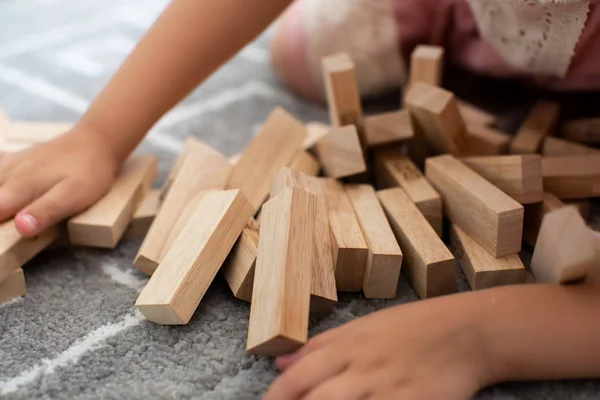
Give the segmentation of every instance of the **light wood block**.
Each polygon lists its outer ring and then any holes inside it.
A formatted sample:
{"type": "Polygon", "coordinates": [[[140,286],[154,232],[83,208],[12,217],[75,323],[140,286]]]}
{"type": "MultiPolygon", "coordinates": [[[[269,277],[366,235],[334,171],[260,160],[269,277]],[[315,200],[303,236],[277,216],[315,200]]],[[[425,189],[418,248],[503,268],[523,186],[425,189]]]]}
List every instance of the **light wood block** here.
{"type": "Polygon", "coordinates": [[[367,146],[370,148],[398,143],[414,138],[414,132],[411,119],[408,110],[400,110],[391,112],[369,116],[365,118],[364,123],[367,146]]]}
{"type": "Polygon", "coordinates": [[[551,157],[542,159],[542,170],[544,190],[553,193],[561,199],[584,199],[600,196],[600,155],[583,155],[579,156],[551,157]]]}
{"type": "Polygon", "coordinates": [[[449,154],[428,159],[426,163],[426,175],[428,179],[441,195],[444,206],[444,214],[455,224],[466,232],[496,258],[518,253],[521,248],[524,212],[523,206],[449,154]]]}
{"type": "Polygon", "coordinates": [[[317,216],[316,211],[317,201],[314,195],[304,190],[294,187],[286,190],[266,203],[263,208],[263,221],[260,235],[248,331],[247,352],[270,357],[285,354],[297,349],[307,342],[308,330],[311,284],[311,267],[314,254],[314,222],[317,216]]]}
{"type": "Polygon", "coordinates": [[[543,196],[543,202],[535,204],[531,204],[525,205],[523,240],[532,247],[535,247],[542,221],[544,215],[553,210],[567,206],[560,199],[551,193],[545,192],[543,196]]]}
{"type": "Polygon", "coordinates": [[[438,46],[422,45],[418,45],[411,55],[410,78],[409,83],[411,85],[418,82],[424,82],[432,85],[439,86],[441,85],[444,66],[444,49],[438,46]]]}
{"type": "Polygon", "coordinates": [[[25,277],[22,268],[18,268],[9,273],[8,276],[2,281],[0,281],[0,304],[6,303],[15,299],[19,297],[25,296],[27,291],[25,277]]]}
{"type": "Polygon", "coordinates": [[[166,254],[163,260],[140,294],[136,302],[136,307],[149,321],[166,325],[179,325],[188,323],[227,256],[253,213],[253,208],[239,190],[230,190],[207,193],[203,198],[166,254]]]}
{"type": "Polygon", "coordinates": [[[74,245],[104,248],[115,248],[131,221],[135,211],[157,176],[157,160],[155,156],[143,155],[133,155],[124,165],[116,180],[108,192],[100,200],[83,212],[68,220],[67,228],[70,242],[74,245]]]}
{"type": "Polygon", "coordinates": [[[518,202],[522,204],[538,203],[543,201],[543,183],[541,167],[541,155],[528,155],[476,157],[463,158],[461,161],[473,170],[518,202]]]}
{"type": "Polygon", "coordinates": [[[511,136],[505,133],[489,127],[481,125],[474,125],[470,124],[467,129],[467,138],[470,155],[477,156],[496,155],[507,154],[509,150],[511,140],[511,136]]]}
{"type": "Polygon", "coordinates": [[[128,239],[143,238],[147,233],[160,208],[161,202],[160,198],[162,193],[162,189],[153,189],[148,192],[134,212],[132,220],[123,236],[124,239],[128,239]]]}
{"type": "Polygon", "coordinates": [[[322,179],[321,181],[329,212],[329,219],[332,241],[333,257],[335,265],[335,277],[337,290],[341,292],[360,292],[362,289],[368,256],[368,248],[352,205],[342,184],[332,179],[322,179]]]}
{"type": "Polygon", "coordinates": [[[454,95],[450,92],[435,86],[420,82],[411,85],[405,99],[405,105],[409,109],[415,125],[416,130],[420,131],[436,151],[444,153],[448,152],[457,155],[468,155],[468,143],[465,124],[463,120],[454,95]]]}
{"type": "Polygon", "coordinates": [[[504,285],[510,285],[524,283],[526,279],[526,270],[518,254],[510,255],[499,258],[494,257],[462,230],[455,225],[452,225],[452,248],[472,289],[476,290],[489,288],[504,285]]]}
{"type": "Polygon", "coordinates": [[[35,144],[51,140],[63,134],[72,129],[73,125],[72,123],[61,123],[55,122],[51,123],[43,122],[9,122],[2,130],[2,134],[8,142],[17,143],[35,144]]]}
{"type": "Polygon", "coordinates": [[[319,173],[321,168],[319,163],[316,158],[306,151],[302,151],[290,162],[289,166],[292,170],[303,173],[307,175],[313,176],[317,176],[319,173]]]}
{"type": "Polygon", "coordinates": [[[255,271],[256,258],[258,253],[259,235],[259,231],[246,227],[243,231],[240,237],[231,251],[227,260],[223,267],[223,273],[226,280],[235,297],[244,301],[250,302],[252,298],[252,293],[255,271]]]}
{"type": "Polygon", "coordinates": [[[332,128],[327,135],[320,140],[315,146],[316,152],[320,163],[323,167],[325,175],[332,178],[341,178],[356,175],[364,172],[367,170],[356,127],[351,125],[339,128],[332,128]]]}
{"type": "Polygon", "coordinates": [[[281,108],[276,108],[267,119],[259,133],[244,151],[241,159],[233,168],[227,184],[227,189],[240,189],[257,211],[268,196],[271,181],[282,167],[287,166],[301,148],[306,136],[306,128],[291,115],[281,108]]]}
{"type": "Polygon", "coordinates": [[[453,256],[434,230],[426,221],[424,217],[402,189],[396,188],[376,192],[402,250],[404,258],[403,271],[421,299],[448,294],[455,291],[455,285],[454,278],[456,269],[455,260],[453,256]]]}
{"type": "Polygon", "coordinates": [[[458,99],[458,105],[462,116],[466,123],[470,126],[477,126],[488,127],[496,124],[497,120],[496,116],[481,109],[473,105],[462,100],[458,99]]]}
{"type": "Polygon", "coordinates": [[[589,144],[600,144],[600,118],[586,118],[584,119],[572,120],[567,122],[563,125],[561,130],[562,136],[570,140],[577,142],[589,144]]]}
{"type": "Polygon", "coordinates": [[[443,221],[442,200],[439,194],[410,159],[402,154],[401,150],[397,149],[390,149],[383,151],[377,152],[375,157],[376,163],[376,169],[380,187],[385,188],[400,186],[406,193],[425,217],[441,238],[443,234],[443,221]]]}
{"type": "Polygon", "coordinates": [[[596,251],[589,230],[575,206],[566,206],[550,212],[544,216],[531,263],[531,269],[537,283],[567,283],[585,278],[590,271],[597,266],[596,251]]]}
{"type": "Polygon", "coordinates": [[[320,141],[331,129],[332,127],[328,125],[318,122],[311,122],[306,125],[307,135],[302,147],[306,150],[312,149],[316,143],[320,141]]]}
{"type": "Polygon", "coordinates": [[[557,123],[560,111],[560,106],[556,103],[544,101],[539,101],[533,108],[512,141],[510,152],[513,154],[529,154],[538,152],[543,141],[547,136],[551,134],[557,123]]]}
{"type": "Polygon", "coordinates": [[[363,292],[366,298],[395,299],[402,262],[403,255],[373,187],[369,185],[346,185],[346,190],[362,230],[363,235],[368,246],[368,256],[363,284],[363,292]]]}
{"type": "Polygon", "coordinates": [[[194,152],[200,144],[199,140],[191,136],[186,139],[185,144],[182,151],[181,151],[171,169],[162,189],[161,198],[161,202],[166,197],[177,175],[181,169],[187,156],[192,152],[194,152]]]}
{"type": "Polygon", "coordinates": [[[138,269],[151,275],[160,263],[168,249],[167,242],[182,212],[189,201],[200,192],[207,190],[219,190],[224,188],[231,171],[231,166],[226,158],[220,153],[197,140],[193,140],[190,145],[189,154],[183,162],[167,195],[164,199],[161,208],[157,214],[134,260],[134,266],[138,269]]]}
{"type": "Polygon", "coordinates": [[[600,150],[582,144],[550,136],[545,139],[542,147],[541,154],[545,157],[569,156],[580,155],[591,155],[593,154],[600,155],[600,150]]]}

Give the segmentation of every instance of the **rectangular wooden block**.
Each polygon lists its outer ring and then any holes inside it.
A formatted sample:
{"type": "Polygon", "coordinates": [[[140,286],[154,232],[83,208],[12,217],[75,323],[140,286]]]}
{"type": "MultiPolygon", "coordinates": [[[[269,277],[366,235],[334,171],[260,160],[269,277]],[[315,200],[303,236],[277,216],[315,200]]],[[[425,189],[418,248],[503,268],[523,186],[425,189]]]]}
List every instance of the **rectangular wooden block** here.
{"type": "Polygon", "coordinates": [[[307,342],[308,330],[311,284],[311,267],[314,254],[314,222],[316,218],[316,199],[314,195],[304,190],[294,187],[286,190],[265,204],[258,251],[248,332],[247,351],[251,353],[270,357],[285,354],[297,349],[307,342]]]}
{"type": "Polygon", "coordinates": [[[68,220],[67,228],[70,242],[74,245],[105,248],[115,248],[131,221],[135,210],[157,176],[157,157],[147,155],[133,155],[124,165],[116,180],[109,191],[97,202],[86,210],[68,220]]]}
{"type": "Polygon", "coordinates": [[[15,299],[19,297],[25,296],[27,291],[25,277],[22,268],[17,268],[8,274],[8,276],[2,281],[0,281],[0,304],[6,303],[15,299]]]}
{"type": "Polygon", "coordinates": [[[1,133],[7,142],[18,143],[35,144],[51,140],[63,134],[72,129],[73,125],[72,123],[46,122],[13,122],[8,123],[2,128],[1,133]]]}
{"type": "Polygon", "coordinates": [[[550,136],[545,139],[542,147],[541,154],[545,157],[570,156],[579,155],[589,155],[593,154],[600,155],[600,151],[596,148],[587,146],[582,144],[550,136]]]}
{"type": "Polygon", "coordinates": [[[458,105],[462,116],[466,123],[470,126],[477,126],[488,127],[496,124],[497,120],[496,116],[462,100],[458,99],[458,105]]]}
{"type": "Polygon", "coordinates": [[[389,112],[365,117],[364,124],[367,146],[370,148],[398,143],[413,138],[414,132],[410,115],[408,110],[398,110],[400,111],[389,112]]]}
{"type": "MultiPolygon", "coordinates": [[[[166,197],[177,175],[181,169],[184,163],[186,158],[189,154],[197,151],[198,147],[202,145],[200,141],[193,136],[189,136],[186,140],[185,144],[182,151],[181,151],[171,169],[162,189],[161,196],[161,201],[166,197]]],[[[234,163],[230,163],[233,165],[234,163]]]]}
{"type": "Polygon", "coordinates": [[[356,128],[352,125],[339,128],[332,128],[327,135],[322,138],[315,146],[316,152],[320,163],[323,167],[325,175],[332,178],[340,178],[352,176],[366,171],[367,168],[356,128]]]}
{"type": "Polygon", "coordinates": [[[600,155],[582,155],[578,156],[551,157],[542,159],[542,170],[544,190],[552,193],[562,199],[584,199],[600,196],[600,155]]]}
{"type": "Polygon", "coordinates": [[[132,220],[123,236],[124,239],[143,238],[147,233],[160,208],[161,202],[160,198],[162,193],[162,189],[151,189],[144,197],[134,212],[132,220]]]}
{"type": "Polygon", "coordinates": [[[467,130],[467,138],[469,150],[469,154],[474,156],[499,155],[508,153],[511,140],[511,136],[505,133],[489,127],[481,125],[475,125],[469,124],[467,130]]]}
{"type": "Polygon", "coordinates": [[[136,308],[150,321],[165,325],[179,325],[188,323],[218,271],[253,213],[253,208],[239,190],[230,190],[207,193],[203,198],[167,252],[163,260],[140,294],[136,302],[136,308]]]}
{"type": "Polygon", "coordinates": [[[526,270],[518,254],[496,258],[491,255],[473,239],[462,230],[455,225],[452,225],[452,248],[472,289],[476,290],[489,288],[504,285],[510,285],[524,283],[526,279],[526,270]]]}
{"type": "Polygon", "coordinates": [[[259,231],[246,227],[231,251],[227,260],[223,267],[223,273],[226,280],[235,297],[244,301],[250,302],[252,298],[252,293],[255,271],[256,258],[258,253],[259,231]]]}
{"type": "Polygon", "coordinates": [[[419,82],[424,82],[432,85],[439,86],[441,85],[444,66],[444,49],[438,46],[420,45],[415,48],[411,55],[410,80],[410,85],[419,82]]]}
{"type": "Polygon", "coordinates": [[[244,151],[241,159],[233,168],[227,184],[227,189],[240,189],[257,211],[268,196],[271,181],[280,169],[288,164],[301,149],[306,136],[306,128],[290,114],[281,108],[276,108],[267,119],[260,132],[244,151]]]}
{"type": "Polygon", "coordinates": [[[406,193],[425,217],[441,238],[443,234],[443,221],[442,200],[440,195],[423,175],[416,165],[398,149],[390,149],[383,151],[377,152],[375,157],[376,163],[377,176],[380,183],[380,187],[386,188],[400,186],[406,193]]]}
{"type": "Polygon", "coordinates": [[[457,155],[467,155],[469,150],[465,124],[463,120],[454,95],[450,92],[435,86],[420,82],[417,82],[410,87],[405,99],[405,105],[409,109],[415,125],[415,129],[421,132],[436,151],[444,153],[448,152],[457,155]]]}
{"type": "Polygon", "coordinates": [[[541,167],[541,156],[536,154],[529,155],[474,157],[463,158],[461,161],[473,170],[518,202],[522,204],[540,203],[543,199],[543,183],[541,167]]]}
{"type": "Polygon", "coordinates": [[[184,160],[176,175],[172,185],[142,244],[134,261],[134,266],[147,274],[151,275],[160,263],[168,249],[167,242],[182,212],[189,201],[200,192],[211,189],[219,190],[224,188],[231,171],[231,166],[228,161],[223,155],[199,141],[194,139],[190,145],[189,154],[184,160]]]}
{"type": "Polygon", "coordinates": [[[321,167],[317,159],[306,151],[302,151],[290,162],[289,166],[292,170],[303,173],[307,175],[313,176],[317,176],[319,174],[321,167]]]}
{"type": "Polygon", "coordinates": [[[354,63],[347,53],[339,53],[322,58],[322,70],[325,83],[325,87],[329,109],[331,125],[335,127],[342,127],[348,125],[355,125],[360,134],[362,130],[362,123],[363,113],[358,86],[355,67],[354,63]]]}
{"type": "Polygon", "coordinates": [[[560,199],[551,193],[545,192],[543,196],[543,202],[535,204],[531,204],[525,205],[523,240],[532,247],[535,247],[542,221],[544,215],[553,210],[566,206],[560,199]]]}
{"type": "Polygon", "coordinates": [[[314,121],[306,124],[307,135],[302,147],[306,150],[309,150],[313,148],[315,144],[319,141],[333,128],[329,125],[314,121]]]}
{"type": "Polygon", "coordinates": [[[402,189],[395,188],[377,192],[378,196],[397,239],[403,252],[404,260],[403,271],[420,298],[428,298],[451,293],[455,291],[455,285],[454,278],[456,269],[455,260],[453,256],[434,230],[426,221],[424,217],[402,189]]]}
{"type": "Polygon", "coordinates": [[[600,144],[600,118],[583,118],[585,119],[580,119],[568,121],[562,126],[561,133],[563,137],[573,141],[588,144],[600,144]]]}
{"type": "Polygon", "coordinates": [[[442,197],[444,208],[444,214],[455,224],[466,232],[496,258],[518,253],[521,248],[524,212],[524,207],[451,155],[445,155],[428,159],[426,163],[426,176],[442,197]]]}
{"type": "Polygon", "coordinates": [[[363,284],[363,292],[366,298],[395,299],[402,262],[403,255],[373,187],[369,185],[347,185],[346,189],[368,246],[368,257],[363,284]]]}
{"type": "Polygon", "coordinates": [[[544,216],[531,263],[531,269],[537,283],[567,283],[585,278],[592,269],[597,267],[598,260],[589,230],[575,206],[568,206],[551,211],[544,216]]]}
{"type": "Polygon", "coordinates": [[[511,154],[526,154],[537,153],[545,137],[551,134],[558,120],[560,111],[560,106],[556,103],[544,101],[539,101],[533,108],[511,143],[511,154]]]}

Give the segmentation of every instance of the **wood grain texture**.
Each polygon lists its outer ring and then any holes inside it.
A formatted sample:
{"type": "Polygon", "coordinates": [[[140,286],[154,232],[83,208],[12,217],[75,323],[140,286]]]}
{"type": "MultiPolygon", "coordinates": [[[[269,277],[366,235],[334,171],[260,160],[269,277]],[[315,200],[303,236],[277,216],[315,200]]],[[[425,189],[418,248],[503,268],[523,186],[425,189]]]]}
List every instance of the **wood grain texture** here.
{"type": "Polygon", "coordinates": [[[452,248],[456,257],[459,262],[470,286],[474,290],[484,289],[504,285],[508,285],[524,283],[526,279],[526,270],[518,254],[495,258],[462,230],[455,225],[452,225],[451,238],[452,248]]]}
{"type": "Polygon", "coordinates": [[[395,299],[402,262],[403,255],[373,187],[369,185],[346,185],[345,188],[353,207],[362,230],[363,235],[368,246],[368,255],[363,284],[363,292],[366,298],[395,299]]]}
{"type": "Polygon", "coordinates": [[[411,55],[410,75],[409,82],[410,85],[419,82],[424,82],[432,85],[439,86],[441,85],[444,66],[444,49],[438,46],[420,45],[415,48],[411,55]]]}
{"type": "Polygon", "coordinates": [[[160,208],[162,189],[151,189],[144,197],[134,212],[133,217],[123,236],[123,239],[143,238],[147,233],[160,208]]]}
{"type": "Polygon", "coordinates": [[[562,199],[584,199],[600,196],[600,155],[582,155],[578,156],[551,157],[542,159],[542,170],[544,190],[552,193],[562,199]]]}
{"type": "Polygon", "coordinates": [[[314,222],[316,218],[316,196],[302,189],[291,187],[264,204],[263,219],[259,243],[248,331],[247,352],[270,357],[285,354],[297,349],[307,342],[311,284],[311,267],[314,254],[314,222]]]}
{"type": "Polygon", "coordinates": [[[451,293],[455,291],[454,277],[456,268],[455,259],[437,234],[402,189],[395,188],[376,192],[379,198],[384,210],[402,250],[404,258],[404,263],[402,269],[408,280],[419,296],[423,299],[451,293]]]}
{"type": "MultiPolygon", "coordinates": [[[[161,196],[161,202],[166,197],[177,175],[181,169],[184,163],[186,158],[190,153],[198,151],[198,146],[199,148],[202,144],[194,137],[191,136],[187,138],[183,149],[178,156],[175,161],[163,186],[161,196]]],[[[234,163],[230,163],[233,165],[234,163]]]]}
{"type": "Polygon", "coordinates": [[[542,147],[541,154],[545,157],[570,156],[579,155],[591,155],[593,154],[600,155],[600,150],[596,148],[588,146],[575,142],[550,136],[545,139],[542,147]]]}
{"type": "Polygon", "coordinates": [[[18,268],[13,270],[6,276],[4,280],[0,281],[0,304],[3,304],[13,300],[19,297],[25,296],[27,292],[26,282],[22,268],[18,268]]]}
{"type": "Polygon", "coordinates": [[[469,150],[469,154],[475,156],[496,155],[507,154],[509,150],[510,144],[512,137],[505,133],[495,129],[486,126],[469,124],[467,130],[467,138],[469,150]]]}
{"type": "Polygon", "coordinates": [[[426,176],[442,197],[445,216],[474,239],[495,257],[502,257],[520,252],[523,227],[524,209],[522,205],[518,203],[451,155],[444,155],[428,159],[426,163],[426,176]]]}
{"type": "Polygon", "coordinates": [[[458,105],[462,116],[466,123],[470,126],[477,126],[488,127],[496,124],[497,120],[496,116],[476,106],[459,99],[457,99],[458,105]]]}
{"type": "Polygon", "coordinates": [[[414,132],[410,115],[408,110],[401,110],[369,116],[364,119],[364,125],[367,145],[369,148],[394,144],[414,138],[414,132]]]}
{"type": "Polygon", "coordinates": [[[577,142],[588,144],[600,144],[600,118],[587,118],[567,121],[561,128],[561,133],[564,138],[577,142]]]}
{"type": "Polygon", "coordinates": [[[188,323],[213,280],[253,213],[253,208],[239,190],[210,192],[204,196],[167,252],[162,261],[140,294],[136,302],[136,307],[149,321],[166,325],[179,325],[188,323]]]}
{"type": "Polygon", "coordinates": [[[290,162],[289,166],[292,170],[303,173],[307,175],[313,176],[317,176],[319,174],[321,167],[318,160],[316,158],[306,151],[303,151],[294,157],[294,159],[290,162]]]}
{"type": "Polygon", "coordinates": [[[171,234],[185,206],[196,194],[205,190],[219,190],[224,188],[231,171],[231,166],[228,161],[223,155],[199,141],[194,139],[189,142],[189,156],[185,157],[169,191],[142,244],[134,261],[134,267],[150,275],[154,272],[168,249],[167,240],[171,234]]]}
{"type": "Polygon", "coordinates": [[[525,205],[523,240],[532,247],[535,247],[542,221],[544,215],[553,210],[566,206],[560,199],[551,193],[545,192],[543,195],[543,200],[541,203],[525,205]]]}
{"type": "Polygon", "coordinates": [[[67,226],[70,243],[74,245],[104,248],[115,248],[125,231],[132,220],[134,212],[141,201],[150,188],[157,175],[157,157],[147,155],[134,155],[126,162],[109,191],[96,203],[81,213],[68,220],[67,226]]]}
{"type": "Polygon", "coordinates": [[[258,253],[259,235],[259,231],[246,227],[243,231],[230,253],[223,267],[223,274],[227,282],[235,297],[244,301],[251,302],[255,270],[256,258],[258,253]]]}
{"type": "Polygon", "coordinates": [[[535,105],[511,142],[511,147],[510,152],[513,154],[530,154],[538,152],[544,139],[555,129],[560,113],[560,106],[556,103],[544,101],[540,101],[535,105]]]}
{"type": "Polygon", "coordinates": [[[320,163],[326,176],[337,179],[356,175],[365,172],[367,168],[356,128],[352,125],[339,128],[332,128],[315,146],[316,153],[320,163]]]}

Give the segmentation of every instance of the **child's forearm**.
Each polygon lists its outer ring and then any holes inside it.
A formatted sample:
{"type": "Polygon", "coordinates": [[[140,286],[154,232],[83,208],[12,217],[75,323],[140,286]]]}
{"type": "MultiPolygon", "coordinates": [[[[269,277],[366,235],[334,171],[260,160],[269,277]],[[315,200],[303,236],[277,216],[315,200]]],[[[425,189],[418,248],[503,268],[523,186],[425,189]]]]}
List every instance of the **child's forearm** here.
{"type": "Polygon", "coordinates": [[[96,99],[80,123],[90,131],[103,135],[118,161],[123,161],[142,139],[146,133],[159,118],[220,66],[267,27],[292,0],[174,0],[155,23],[107,86],[96,99]]]}

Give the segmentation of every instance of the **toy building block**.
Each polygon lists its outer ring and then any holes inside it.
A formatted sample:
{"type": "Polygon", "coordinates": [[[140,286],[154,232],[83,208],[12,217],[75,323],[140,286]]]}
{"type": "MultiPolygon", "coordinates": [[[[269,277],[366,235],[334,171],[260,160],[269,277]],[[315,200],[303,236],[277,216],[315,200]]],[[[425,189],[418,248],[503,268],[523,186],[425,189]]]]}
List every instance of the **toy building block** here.
{"type": "Polygon", "coordinates": [[[567,122],[562,126],[561,133],[564,138],[577,142],[588,144],[600,144],[600,118],[587,118],[583,119],[573,120],[567,122]]]}
{"type": "Polygon", "coordinates": [[[444,213],[450,220],[474,239],[496,258],[518,253],[521,248],[524,212],[523,206],[455,158],[450,155],[444,155],[428,159],[426,163],[426,175],[428,179],[441,195],[444,206],[444,213]]]}
{"type": "Polygon", "coordinates": [[[404,255],[404,264],[402,270],[417,293],[423,299],[455,292],[455,284],[454,279],[456,267],[454,258],[448,249],[414,204],[401,188],[394,188],[376,192],[378,196],[404,255]]]}
{"type": "Polygon", "coordinates": [[[160,208],[161,201],[160,199],[162,191],[161,189],[153,189],[148,192],[134,212],[132,220],[123,236],[124,239],[128,239],[143,238],[147,233],[160,208]]]}
{"type": "Polygon", "coordinates": [[[552,193],[561,199],[584,199],[600,196],[600,155],[583,155],[579,156],[550,157],[542,159],[542,170],[544,190],[552,193]]]}
{"type": "Polygon", "coordinates": [[[475,126],[488,127],[496,124],[497,120],[496,116],[481,109],[473,105],[459,99],[457,99],[458,105],[462,116],[466,123],[470,126],[475,126]]]}
{"type": "Polygon", "coordinates": [[[9,273],[3,281],[0,281],[0,304],[6,303],[15,299],[19,297],[25,296],[27,291],[26,283],[24,275],[22,268],[18,268],[13,270],[9,273]]]}
{"type": "Polygon", "coordinates": [[[172,167],[166,180],[161,191],[160,201],[162,201],[167,195],[170,189],[186,158],[195,148],[196,152],[200,142],[195,138],[191,136],[186,139],[185,144],[183,148],[172,167]]]}
{"type": "Polygon", "coordinates": [[[223,274],[227,282],[235,297],[244,301],[250,302],[252,298],[253,281],[254,281],[256,257],[258,253],[259,235],[258,231],[247,226],[243,231],[235,245],[231,251],[227,260],[223,267],[223,274]]]}
{"type": "Polygon", "coordinates": [[[593,154],[600,155],[600,150],[596,148],[588,146],[578,143],[550,136],[545,139],[542,147],[541,154],[545,157],[558,157],[563,156],[586,155],[591,155],[593,154]]]}
{"type": "Polygon", "coordinates": [[[373,187],[369,185],[347,185],[345,188],[359,222],[368,247],[368,257],[363,284],[363,292],[366,298],[395,299],[402,262],[403,255],[373,187]]]}
{"type": "Polygon", "coordinates": [[[436,86],[441,86],[444,66],[444,49],[438,46],[420,45],[415,48],[411,55],[410,77],[409,82],[410,85],[419,82],[424,82],[436,86]]]}
{"type": "Polygon", "coordinates": [[[291,115],[281,108],[276,108],[270,115],[259,133],[244,151],[240,160],[233,168],[227,184],[227,189],[240,189],[257,211],[268,196],[271,181],[282,167],[287,166],[297,153],[302,149],[302,145],[306,137],[306,128],[291,115]]]}
{"type": "Polygon", "coordinates": [[[320,163],[323,167],[324,172],[328,177],[335,178],[340,178],[352,176],[365,172],[367,169],[361,146],[356,128],[352,125],[339,128],[332,128],[327,135],[322,138],[315,146],[316,152],[320,163]]]}
{"type": "Polygon", "coordinates": [[[518,254],[509,255],[499,258],[494,257],[462,230],[455,225],[452,225],[452,247],[455,255],[460,264],[470,286],[473,290],[484,289],[502,285],[508,285],[524,283],[526,279],[526,270],[518,254]]]}
{"type": "Polygon", "coordinates": [[[364,124],[367,146],[370,148],[398,143],[414,138],[414,132],[411,119],[408,110],[398,110],[400,111],[389,112],[365,117],[364,124]]]}
{"type": "Polygon", "coordinates": [[[167,195],[163,200],[162,205],[153,222],[142,244],[134,261],[134,266],[138,269],[151,275],[160,263],[168,249],[167,242],[184,208],[192,198],[200,192],[207,190],[219,190],[224,188],[232,168],[227,159],[220,153],[197,140],[193,139],[188,143],[190,147],[188,156],[183,160],[180,168],[167,195]]]}
{"type": "Polygon", "coordinates": [[[511,140],[511,136],[505,133],[489,127],[481,125],[477,125],[469,124],[467,130],[467,138],[470,155],[478,156],[495,155],[499,155],[508,153],[511,140]]]}
{"type": "Polygon", "coordinates": [[[299,348],[307,341],[311,285],[311,267],[314,254],[314,223],[316,219],[316,196],[295,186],[284,191],[263,205],[263,220],[259,242],[248,332],[247,351],[254,354],[271,357],[286,354],[299,348]]]}
{"type": "Polygon", "coordinates": [[[543,217],[543,216],[549,212],[566,206],[559,198],[552,194],[544,191],[543,200],[541,203],[525,205],[523,240],[532,247],[535,247],[537,240],[543,217]]]}
{"type": "Polygon", "coordinates": [[[290,162],[289,166],[292,170],[303,173],[307,175],[313,176],[317,176],[319,173],[321,168],[318,160],[306,151],[302,151],[290,162]]]}
{"type": "Polygon", "coordinates": [[[462,162],[518,202],[522,204],[538,203],[543,201],[543,183],[541,167],[541,156],[536,154],[529,155],[517,155],[478,157],[470,157],[461,159],[462,162]]]}
{"type": "Polygon", "coordinates": [[[2,134],[7,142],[18,143],[23,143],[31,145],[51,140],[63,134],[72,129],[73,125],[72,123],[53,123],[31,122],[9,122],[2,130],[2,134]]]}
{"type": "Polygon", "coordinates": [[[188,323],[224,261],[253,213],[253,208],[239,190],[214,191],[205,195],[167,252],[161,263],[140,294],[136,302],[136,308],[150,321],[165,325],[179,325],[188,323]]]}
{"type": "Polygon", "coordinates": [[[436,232],[441,237],[443,233],[443,222],[442,201],[441,197],[412,161],[407,157],[403,155],[401,150],[397,149],[391,149],[383,151],[377,152],[375,157],[378,182],[380,187],[385,188],[400,186],[406,193],[425,217],[436,232]]]}
{"type": "Polygon", "coordinates": [[[96,203],[81,213],[68,220],[67,228],[70,242],[74,245],[104,248],[115,248],[131,221],[137,207],[150,188],[157,175],[157,157],[146,155],[133,155],[124,165],[116,180],[108,192],[96,203]]]}
{"type": "Polygon", "coordinates": [[[319,141],[330,131],[332,127],[328,125],[318,122],[311,122],[307,124],[306,123],[306,127],[307,135],[303,145],[304,150],[309,150],[313,148],[315,144],[319,141]]]}
{"type": "Polygon", "coordinates": [[[533,107],[525,121],[511,142],[511,147],[510,152],[513,154],[528,154],[537,153],[541,146],[545,138],[551,134],[557,123],[560,111],[560,106],[556,103],[544,101],[540,101],[533,107]]]}
{"type": "Polygon", "coordinates": [[[550,212],[544,215],[542,223],[531,262],[531,269],[537,283],[567,283],[584,279],[591,270],[596,267],[598,262],[595,248],[589,230],[575,206],[566,206],[550,212]]]}

